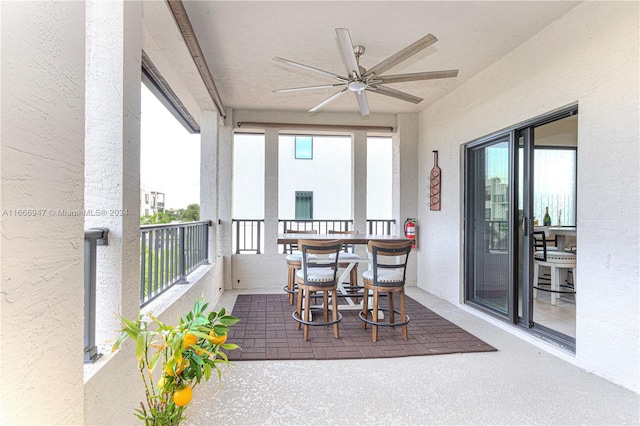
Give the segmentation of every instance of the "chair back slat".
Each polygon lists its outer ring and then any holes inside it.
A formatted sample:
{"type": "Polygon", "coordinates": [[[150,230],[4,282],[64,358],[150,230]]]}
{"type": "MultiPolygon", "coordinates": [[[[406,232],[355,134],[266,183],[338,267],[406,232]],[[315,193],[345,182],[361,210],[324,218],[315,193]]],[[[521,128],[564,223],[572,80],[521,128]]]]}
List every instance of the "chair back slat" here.
{"type": "Polygon", "coordinates": [[[368,245],[369,251],[372,255],[373,273],[373,281],[374,285],[389,285],[389,282],[380,282],[378,278],[378,273],[379,269],[402,269],[403,278],[401,282],[394,282],[393,285],[404,285],[406,278],[406,268],[413,241],[393,242],[384,242],[370,241],[368,245]]]}
{"type": "Polygon", "coordinates": [[[316,241],[318,240],[301,240],[298,241],[298,246],[302,251],[302,269],[305,283],[308,283],[308,270],[314,268],[333,268],[333,283],[337,282],[338,261],[339,253],[342,249],[343,241],[338,239],[334,240],[316,241]],[[309,259],[309,255],[313,255],[326,256],[326,259],[309,259]],[[329,255],[335,254],[335,258],[329,260],[329,255]]]}
{"type": "Polygon", "coordinates": [[[543,251],[543,261],[547,262],[547,244],[546,235],[545,231],[534,231],[533,235],[533,239],[534,251],[543,251]]]}

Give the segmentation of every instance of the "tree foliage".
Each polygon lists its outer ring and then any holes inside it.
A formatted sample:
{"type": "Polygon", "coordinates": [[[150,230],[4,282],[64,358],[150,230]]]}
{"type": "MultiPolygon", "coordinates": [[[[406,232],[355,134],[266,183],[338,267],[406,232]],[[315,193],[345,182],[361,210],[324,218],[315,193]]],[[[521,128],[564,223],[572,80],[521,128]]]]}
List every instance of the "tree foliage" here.
{"type": "Polygon", "coordinates": [[[156,214],[140,216],[140,225],[163,224],[178,222],[192,222],[200,220],[200,208],[199,204],[195,203],[187,206],[187,209],[169,210],[160,209],[156,214]]]}

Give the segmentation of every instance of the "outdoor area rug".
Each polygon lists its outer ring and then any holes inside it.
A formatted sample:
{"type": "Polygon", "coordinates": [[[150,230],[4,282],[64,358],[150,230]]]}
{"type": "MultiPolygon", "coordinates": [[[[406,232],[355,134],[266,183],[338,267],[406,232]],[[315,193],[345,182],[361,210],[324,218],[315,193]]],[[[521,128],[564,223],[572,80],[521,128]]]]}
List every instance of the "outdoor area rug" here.
{"type": "MultiPolygon", "coordinates": [[[[228,342],[238,344],[242,349],[229,352],[229,360],[291,360],[314,359],[349,359],[380,358],[495,351],[496,349],[421,305],[409,297],[406,298],[406,309],[411,321],[408,325],[409,340],[402,340],[401,327],[379,327],[378,342],[372,342],[370,325],[363,331],[357,310],[340,310],[343,317],[339,324],[340,339],[333,338],[333,326],[310,326],[310,341],[304,342],[302,328],[297,330],[292,315],[296,305],[289,305],[287,294],[277,295],[239,295],[231,313],[241,320],[231,327],[228,336],[228,342]]],[[[381,298],[382,308],[386,299],[381,298]]]]}

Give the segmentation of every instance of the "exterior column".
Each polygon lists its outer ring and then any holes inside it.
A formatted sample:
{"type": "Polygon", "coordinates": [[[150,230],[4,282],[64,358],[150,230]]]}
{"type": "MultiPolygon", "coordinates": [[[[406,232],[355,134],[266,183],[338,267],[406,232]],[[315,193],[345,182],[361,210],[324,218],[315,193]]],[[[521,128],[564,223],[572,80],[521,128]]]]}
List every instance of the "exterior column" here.
{"type": "MultiPolygon", "coordinates": [[[[393,216],[396,220],[396,228],[399,234],[404,234],[404,223],[407,218],[418,218],[418,190],[419,186],[418,161],[418,122],[416,114],[398,114],[397,119],[397,130],[392,139],[393,151],[392,182],[392,202],[393,216]]],[[[417,254],[410,255],[407,271],[407,284],[416,286],[416,268],[417,254]]],[[[417,250],[420,246],[420,225],[419,223],[416,237],[418,241],[417,250]]]]}
{"type": "Polygon", "coordinates": [[[0,257],[2,266],[0,322],[2,355],[0,361],[0,424],[83,424],[83,294],[84,172],[85,82],[85,2],[1,2],[2,74],[0,128],[1,154],[0,163],[2,218],[0,257]]]}
{"type": "Polygon", "coordinates": [[[353,163],[352,206],[352,215],[354,222],[354,229],[362,233],[367,233],[366,221],[367,219],[367,151],[367,135],[366,131],[356,131],[353,135],[353,142],[352,159],[353,163]]]}
{"type": "Polygon", "coordinates": [[[141,35],[141,6],[139,2],[109,2],[91,1],[86,3],[88,25],[87,38],[86,106],[85,207],[89,211],[105,211],[110,213],[106,216],[87,216],[85,222],[86,228],[103,227],[109,228],[109,246],[99,248],[97,260],[97,283],[96,344],[103,353],[110,353],[109,341],[113,341],[119,328],[119,321],[114,312],[129,318],[136,317],[139,311],[140,291],[140,226],[139,217],[140,195],[140,159],[141,35]]]}
{"type": "Polygon", "coordinates": [[[209,220],[213,223],[209,230],[208,253],[208,259],[211,264],[216,263],[217,251],[217,246],[216,231],[218,228],[218,174],[218,133],[219,117],[217,111],[201,111],[200,165],[200,220],[209,220]]]}
{"type": "Polygon", "coordinates": [[[278,129],[268,128],[265,132],[265,197],[264,216],[265,254],[277,254],[278,248],[276,236],[278,232],[278,217],[279,213],[278,198],[278,188],[279,134],[278,129]]]}
{"type": "Polygon", "coordinates": [[[233,111],[227,108],[227,116],[224,121],[224,125],[219,128],[218,159],[218,218],[220,221],[217,231],[217,254],[218,260],[223,260],[223,267],[224,289],[233,289],[232,276],[232,264],[231,260],[232,250],[232,237],[233,233],[232,222],[232,191],[233,157],[233,137],[234,133],[233,118],[233,111]]]}

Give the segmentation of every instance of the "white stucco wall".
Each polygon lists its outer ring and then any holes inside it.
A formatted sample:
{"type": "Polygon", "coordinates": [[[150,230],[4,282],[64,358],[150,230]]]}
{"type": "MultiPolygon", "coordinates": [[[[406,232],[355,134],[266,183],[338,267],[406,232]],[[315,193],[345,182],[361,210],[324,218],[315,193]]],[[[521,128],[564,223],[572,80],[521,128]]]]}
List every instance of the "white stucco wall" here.
{"type": "Polygon", "coordinates": [[[462,218],[461,145],[475,139],[577,101],[579,106],[578,125],[578,238],[579,242],[575,364],[639,392],[639,268],[639,128],[638,120],[639,72],[638,2],[587,2],[580,5],[452,93],[434,104],[420,115],[420,181],[425,183],[433,163],[431,150],[439,150],[439,162],[442,169],[442,212],[432,212],[427,207],[427,189],[422,183],[420,192],[420,248],[418,274],[420,287],[453,303],[459,303],[462,297],[461,258],[462,218]]]}
{"type": "Polygon", "coordinates": [[[84,136],[84,65],[85,49],[84,34],[85,8],[82,2],[1,2],[1,46],[1,190],[2,228],[0,257],[2,264],[0,308],[0,424],[81,424],[83,420],[83,260],[84,216],[58,216],[51,210],[83,211],[84,136]],[[24,216],[19,211],[38,211],[28,209],[41,209],[36,215],[24,216]]]}
{"type": "Polygon", "coordinates": [[[317,136],[313,138],[313,159],[295,159],[295,136],[281,135],[279,139],[279,181],[278,185],[279,195],[279,219],[295,219],[295,191],[313,192],[313,219],[352,219],[351,183],[352,141],[350,136],[339,136],[331,137],[317,136]]]}

